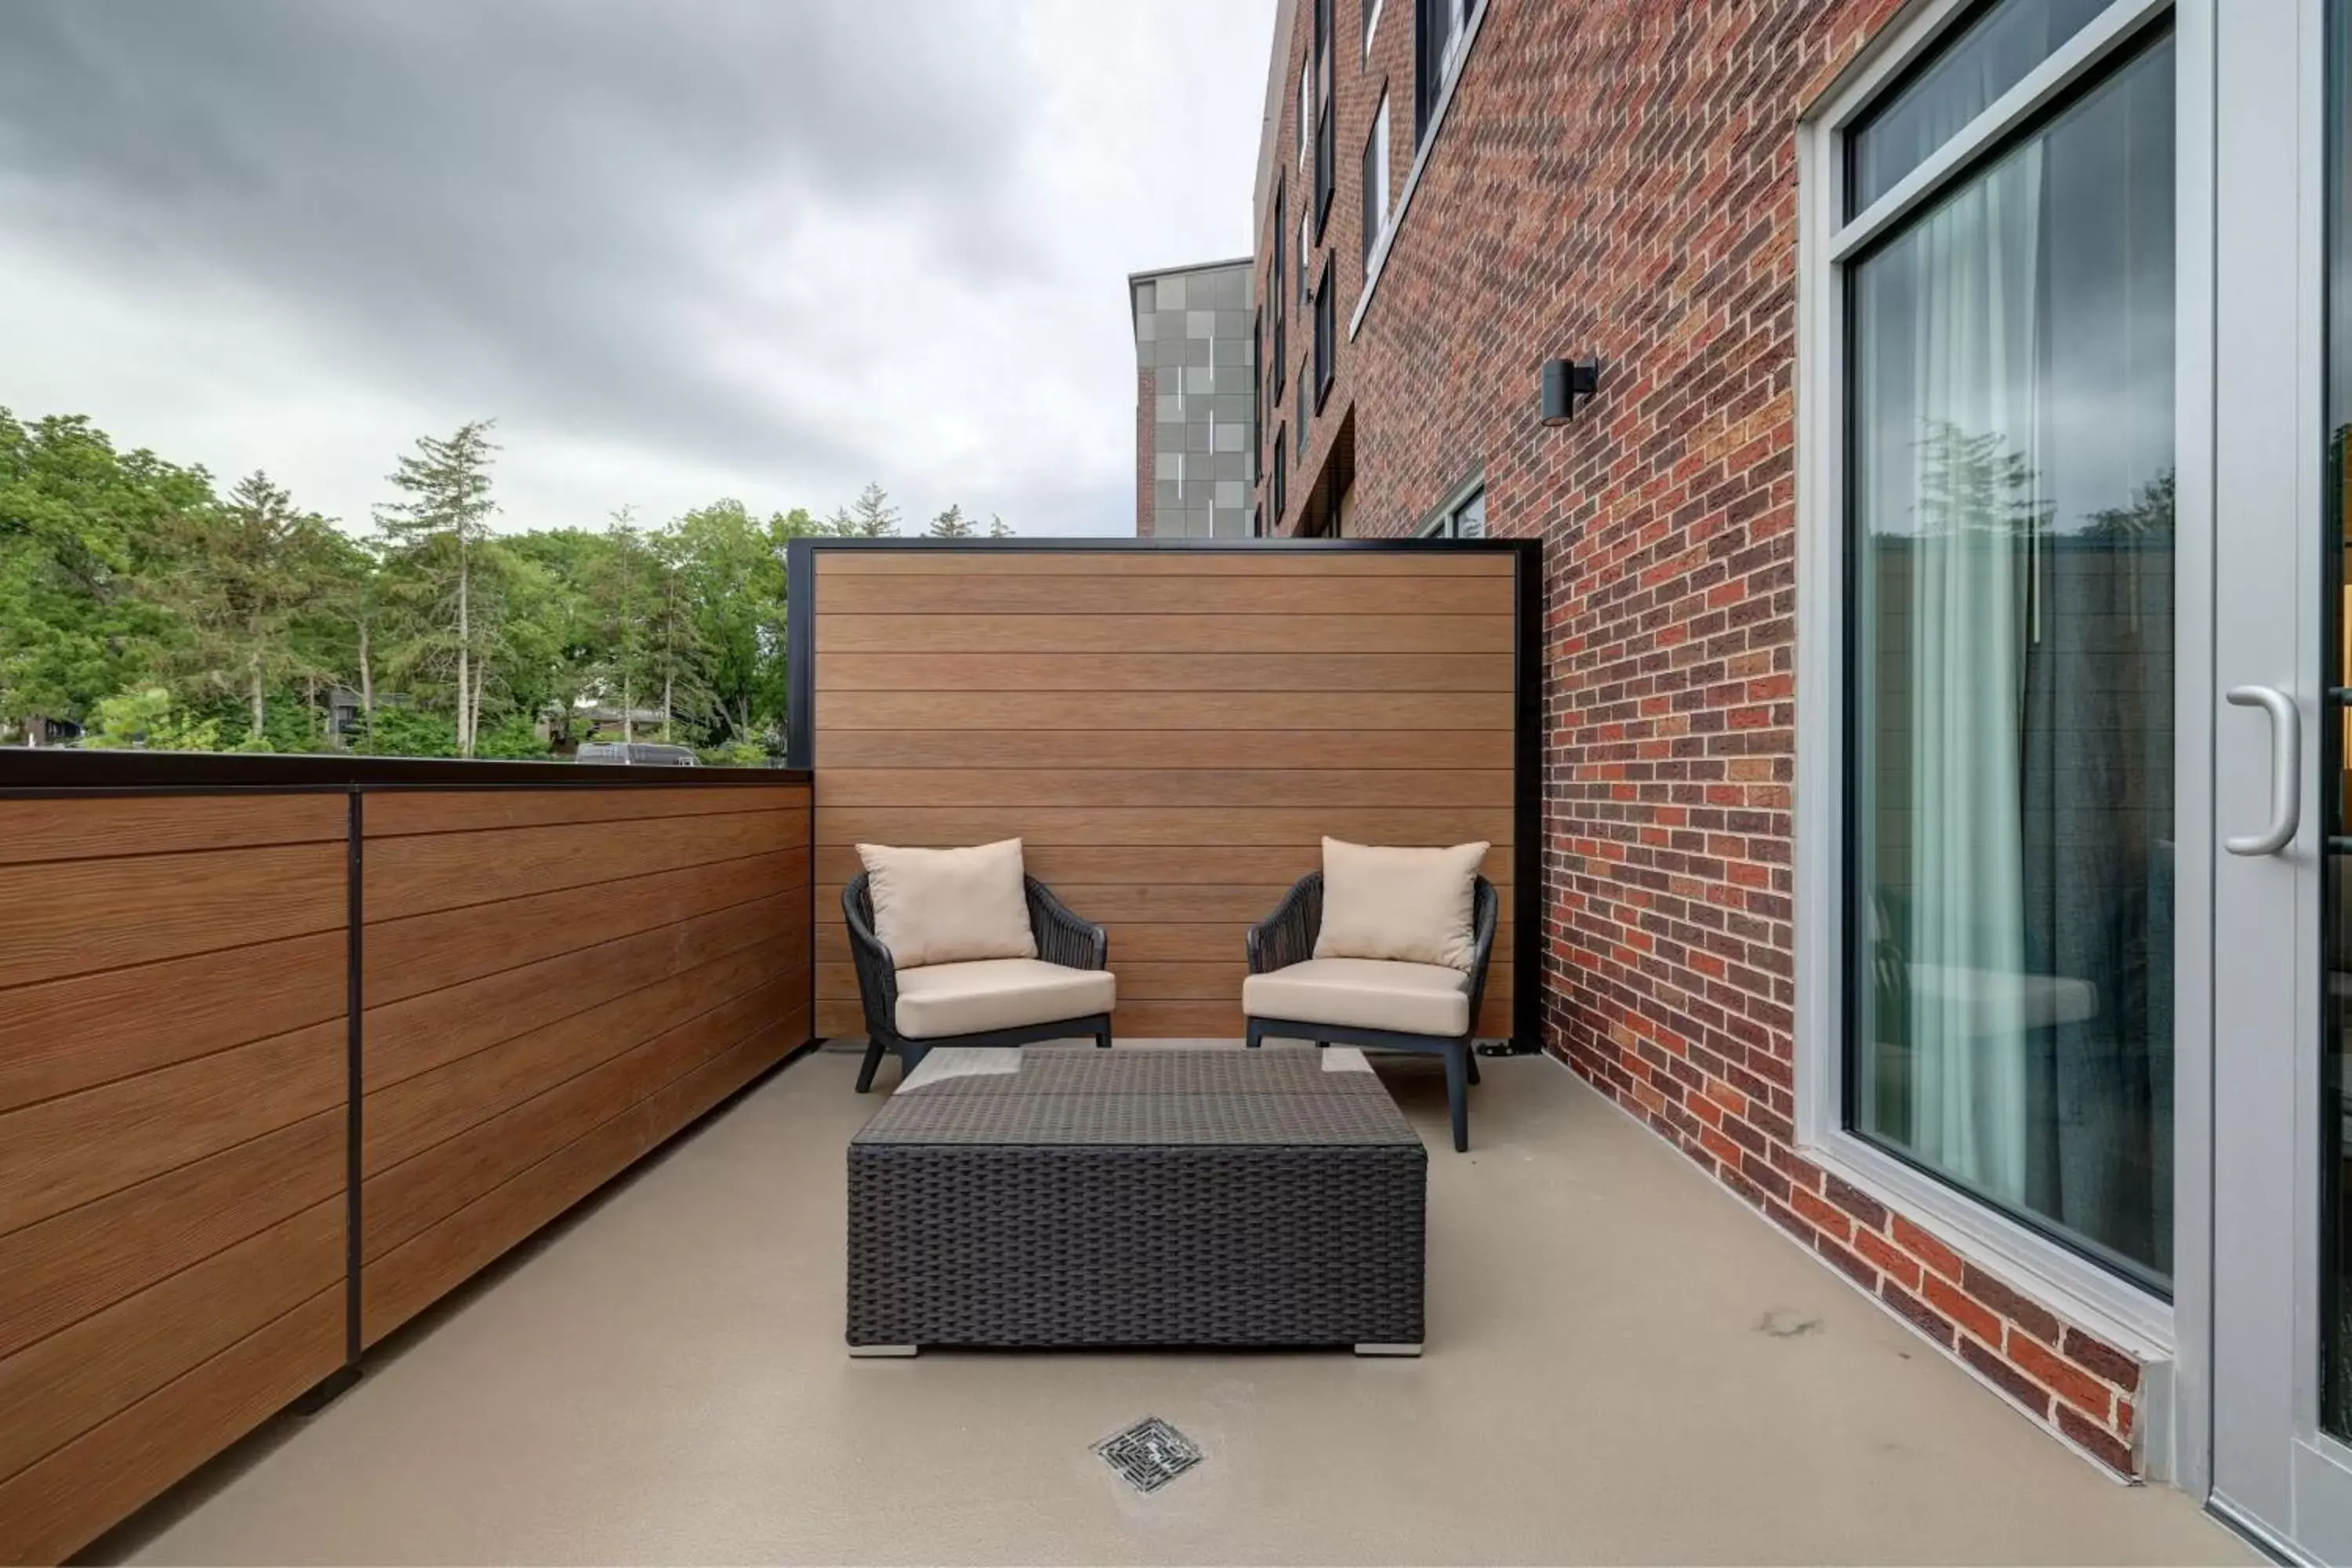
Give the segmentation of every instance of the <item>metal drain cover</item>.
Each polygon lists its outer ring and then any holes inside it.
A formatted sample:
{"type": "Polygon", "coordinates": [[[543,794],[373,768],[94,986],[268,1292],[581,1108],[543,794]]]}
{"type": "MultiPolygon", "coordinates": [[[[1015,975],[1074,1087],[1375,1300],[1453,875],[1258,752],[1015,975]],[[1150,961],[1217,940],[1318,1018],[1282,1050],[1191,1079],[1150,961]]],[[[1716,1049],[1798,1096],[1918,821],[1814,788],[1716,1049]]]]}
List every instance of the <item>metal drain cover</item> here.
{"type": "Polygon", "coordinates": [[[1096,1446],[1094,1451],[1121,1478],[1139,1492],[1150,1494],[1202,1460],[1201,1449],[1169,1423],[1156,1416],[1149,1416],[1096,1446]]]}

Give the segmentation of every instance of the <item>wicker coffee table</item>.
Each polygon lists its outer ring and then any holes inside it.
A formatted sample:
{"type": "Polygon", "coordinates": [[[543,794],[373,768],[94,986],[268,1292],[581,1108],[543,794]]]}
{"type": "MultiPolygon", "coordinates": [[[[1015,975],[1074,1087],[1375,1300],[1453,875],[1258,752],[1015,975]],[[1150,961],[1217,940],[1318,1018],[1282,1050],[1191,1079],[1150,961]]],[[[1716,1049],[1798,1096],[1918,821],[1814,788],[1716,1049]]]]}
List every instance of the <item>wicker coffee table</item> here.
{"type": "Polygon", "coordinates": [[[1426,1152],[1359,1052],[1299,1047],[1257,1050],[1038,1047],[933,1051],[848,1147],[847,1341],[853,1354],[912,1354],[919,1346],[1349,1346],[1360,1353],[1418,1354],[1423,1338],[1426,1152]]]}

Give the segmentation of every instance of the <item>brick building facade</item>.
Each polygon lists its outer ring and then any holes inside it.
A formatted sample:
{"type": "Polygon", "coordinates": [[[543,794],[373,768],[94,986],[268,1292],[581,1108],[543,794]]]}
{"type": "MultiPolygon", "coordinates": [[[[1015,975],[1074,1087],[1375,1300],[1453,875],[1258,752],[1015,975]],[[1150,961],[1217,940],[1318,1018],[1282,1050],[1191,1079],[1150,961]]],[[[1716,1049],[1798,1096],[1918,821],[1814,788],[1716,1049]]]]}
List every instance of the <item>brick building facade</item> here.
{"type": "Polygon", "coordinates": [[[2167,1469],[2140,1442],[2142,1385],[2164,1353],[1956,1228],[1836,1174],[1800,1131],[1795,860],[1800,120],[1897,16],[1897,0],[1784,0],[1767,6],[1616,0],[1283,0],[1269,73],[1254,230],[1270,361],[1261,367],[1262,507],[1277,534],[1402,535],[1439,525],[1465,495],[1483,498],[1486,531],[1547,542],[1546,1047],[1786,1234],[2033,1418],[2116,1472],[2167,1469]],[[1538,375],[1548,359],[1598,357],[1599,392],[1561,428],[1538,421],[1538,375]],[[1386,100],[1386,156],[1365,151],[1386,100]]]}

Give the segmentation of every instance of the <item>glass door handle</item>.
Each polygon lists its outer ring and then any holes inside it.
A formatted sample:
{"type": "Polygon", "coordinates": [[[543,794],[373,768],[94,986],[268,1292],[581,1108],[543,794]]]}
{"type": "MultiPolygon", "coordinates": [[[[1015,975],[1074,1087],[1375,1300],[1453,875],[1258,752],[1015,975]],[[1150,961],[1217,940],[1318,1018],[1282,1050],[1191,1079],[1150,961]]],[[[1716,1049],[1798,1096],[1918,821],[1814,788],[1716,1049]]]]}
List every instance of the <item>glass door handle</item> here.
{"type": "Polygon", "coordinates": [[[2296,835],[2300,815],[2300,714],[2292,698],[2273,687],[2248,684],[2229,689],[2225,700],[2234,706],[2264,708],[2271,719],[2272,814],[2267,826],[2259,834],[2227,837],[2224,847],[2233,855],[2251,857],[2273,855],[2285,847],[2296,835]]]}

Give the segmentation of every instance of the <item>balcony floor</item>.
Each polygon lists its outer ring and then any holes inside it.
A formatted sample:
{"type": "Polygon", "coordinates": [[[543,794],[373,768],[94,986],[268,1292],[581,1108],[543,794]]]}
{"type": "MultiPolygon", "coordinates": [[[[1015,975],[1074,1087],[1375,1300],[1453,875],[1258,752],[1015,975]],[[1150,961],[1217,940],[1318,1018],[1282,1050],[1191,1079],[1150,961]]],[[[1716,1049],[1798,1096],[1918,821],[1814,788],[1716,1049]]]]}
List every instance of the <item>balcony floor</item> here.
{"type": "Polygon", "coordinates": [[[841,1349],[844,1142],[877,1102],[851,1093],[856,1058],[827,1051],[787,1068],[398,1338],[361,1384],[310,1421],[284,1419],[99,1546],[97,1556],[173,1563],[902,1561],[971,1562],[2252,1561],[2179,1492],[2117,1485],[2012,1413],[1549,1060],[1494,1061],[1474,1100],[1472,1155],[1450,1152],[1435,1062],[1381,1063],[1381,1073],[1431,1144],[1430,1348],[1419,1361],[1361,1361],[1343,1353],[954,1354],[854,1363],[841,1349]],[[1168,1418],[1206,1449],[1206,1462],[1150,1498],[1129,1494],[1088,1446],[1148,1413],[1168,1418]]]}

